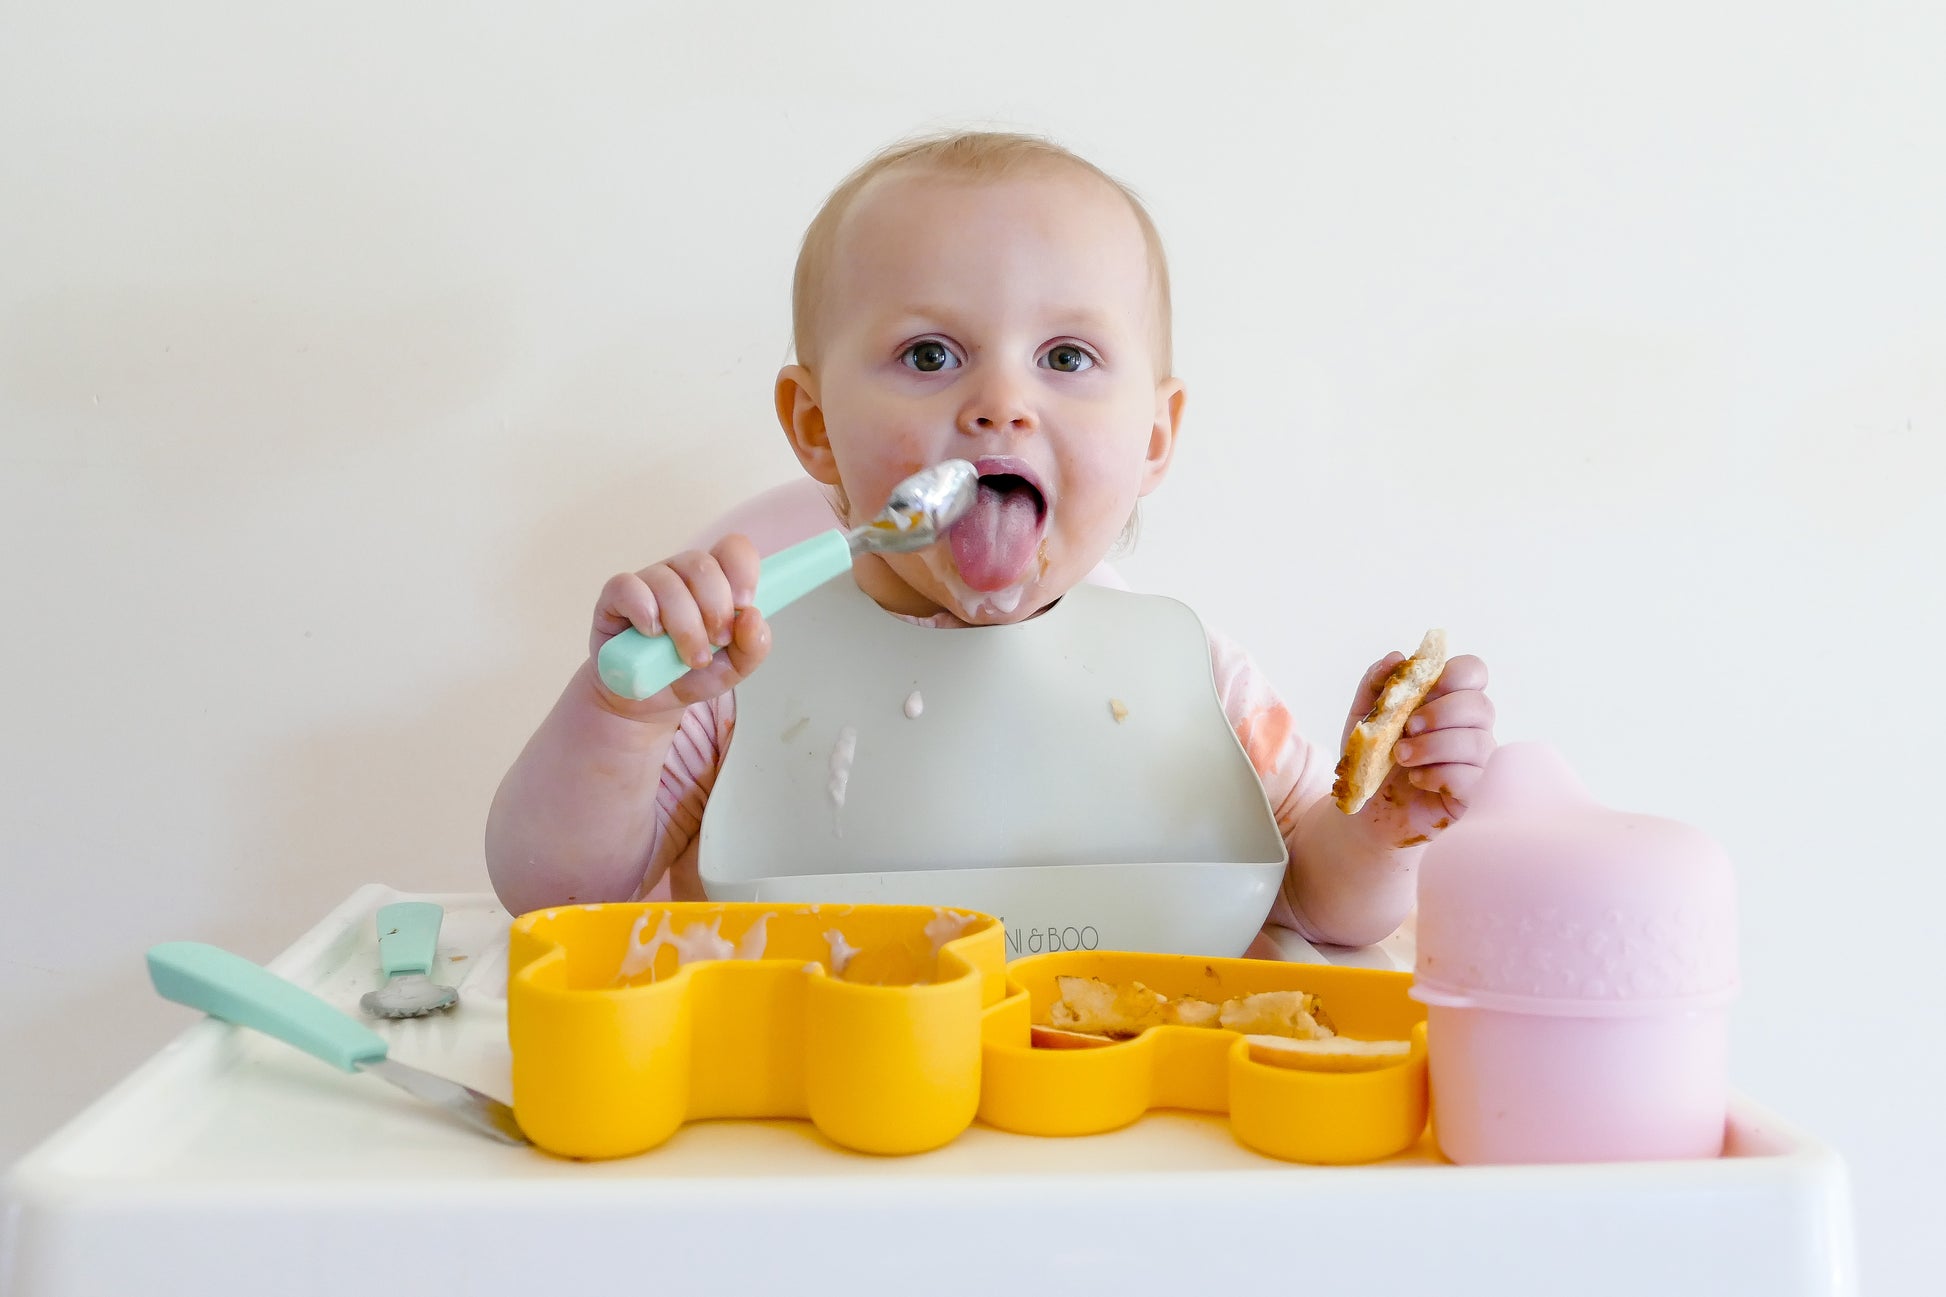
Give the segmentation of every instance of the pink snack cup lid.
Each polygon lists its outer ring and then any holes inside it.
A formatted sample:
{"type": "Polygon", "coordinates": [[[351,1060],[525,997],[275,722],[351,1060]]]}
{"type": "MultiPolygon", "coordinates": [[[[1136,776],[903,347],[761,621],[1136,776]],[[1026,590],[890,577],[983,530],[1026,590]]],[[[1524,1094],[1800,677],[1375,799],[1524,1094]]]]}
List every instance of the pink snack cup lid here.
{"type": "Polygon", "coordinates": [[[1429,845],[1420,866],[1415,997],[1425,1002],[1527,1013],[1618,1016],[1700,1008],[1725,1003],[1737,990],[1737,950],[1734,878],[1728,858],[1712,837],[1669,819],[1616,811],[1596,803],[1553,748],[1537,742],[1504,745],[1493,754],[1463,818],[1429,845]]]}

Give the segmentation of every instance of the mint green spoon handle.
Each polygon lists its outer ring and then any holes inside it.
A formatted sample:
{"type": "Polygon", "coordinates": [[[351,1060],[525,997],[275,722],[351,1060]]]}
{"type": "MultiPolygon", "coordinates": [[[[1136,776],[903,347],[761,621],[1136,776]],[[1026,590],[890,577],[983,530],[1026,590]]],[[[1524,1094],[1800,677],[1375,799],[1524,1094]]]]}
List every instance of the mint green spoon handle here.
{"type": "MultiPolygon", "coordinates": [[[[850,570],[853,552],[846,532],[833,529],[763,559],[754,603],[765,618],[830,580],[850,570]]],[[[608,689],[622,697],[639,700],[655,695],[692,669],[679,655],[672,640],[665,635],[648,637],[629,627],[602,645],[597,661],[599,676],[608,689]]]]}
{"type": "Polygon", "coordinates": [[[307,991],[234,954],[201,942],[170,942],[150,948],[146,957],[154,988],[166,999],[195,1008],[228,1022],[263,1032],[350,1073],[360,1065],[384,1058],[388,1048],[385,1040],[307,991]]]}
{"type": "Polygon", "coordinates": [[[428,974],[432,966],[443,915],[442,907],[432,902],[397,902],[381,907],[376,917],[381,968],[387,979],[402,973],[428,974]]]}

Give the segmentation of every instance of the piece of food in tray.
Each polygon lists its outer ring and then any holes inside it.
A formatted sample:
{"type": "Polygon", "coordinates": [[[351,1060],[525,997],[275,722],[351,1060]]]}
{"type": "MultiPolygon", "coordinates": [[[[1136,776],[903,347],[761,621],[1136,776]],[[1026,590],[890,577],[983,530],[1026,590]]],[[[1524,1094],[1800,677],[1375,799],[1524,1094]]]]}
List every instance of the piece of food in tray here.
{"type": "Polygon", "coordinates": [[[1410,1052],[1410,1042],[1399,1040],[1359,1040],[1339,1036],[1317,1039],[1296,1039],[1274,1035],[1246,1034],[1252,1059],[1261,1063],[1317,1071],[1350,1072],[1375,1070],[1405,1061],[1410,1052]]]}
{"type": "MultiPolygon", "coordinates": [[[[1058,976],[1055,983],[1060,997],[1050,1008],[1047,1026],[1064,1033],[1085,1035],[1112,1041],[1132,1038],[1151,1027],[1169,1025],[1227,1029],[1241,1033],[1309,1039],[1329,1038],[1334,1031],[1316,996],[1297,990],[1270,991],[1232,997],[1219,1004],[1192,996],[1170,999],[1137,981],[1120,987],[1096,978],[1058,976]]],[[[1050,1036],[1048,1047],[1064,1047],[1050,1036]]]]}
{"type": "Polygon", "coordinates": [[[1054,1027],[1120,1039],[1130,1038],[1151,1027],[1171,1023],[1168,999],[1137,981],[1120,988],[1095,978],[1061,976],[1056,979],[1061,998],[1051,1008],[1049,1020],[1054,1027]]]}
{"type": "Polygon", "coordinates": [[[1219,1023],[1223,1028],[1241,1033],[1311,1040],[1331,1037],[1335,1033],[1316,996],[1295,989],[1259,993],[1226,1000],[1221,1008],[1219,1023]]]}
{"type": "Polygon", "coordinates": [[[1035,1024],[1031,1028],[1031,1044],[1033,1048],[1065,1050],[1099,1048],[1118,1043],[1114,1037],[1035,1024]]]}
{"type": "Polygon", "coordinates": [[[1177,1025],[1200,1027],[1216,1027],[1220,1025],[1222,1006],[1212,1002],[1194,997],[1184,996],[1171,1001],[1173,1020],[1177,1025]]]}

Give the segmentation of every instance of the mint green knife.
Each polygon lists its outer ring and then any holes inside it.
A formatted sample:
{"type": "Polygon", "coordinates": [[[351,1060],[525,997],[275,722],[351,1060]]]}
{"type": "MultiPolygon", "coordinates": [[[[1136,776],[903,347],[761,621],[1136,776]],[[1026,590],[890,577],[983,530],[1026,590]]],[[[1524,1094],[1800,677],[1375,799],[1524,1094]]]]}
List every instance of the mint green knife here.
{"type": "MultiPolygon", "coordinates": [[[[847,531],[832,529],[763,559],[753,603],[765,618],[850,569],[854,555],[869,552],[911,552],[935,544],[971,508],[978,495],[978,473],[972,464],[963,460],[948,460],[923,470],[899,483],[876,519],[847,531]]],[[[694,668],[681,659],[673,641],[665,635],[648,637],[631,627],[608,639],[597,656],[598,673],[605,686],[622,697],[639,700],[653,696],[694,668]]]]}
{"type": "Polygon", "coordinates": [[[446,1111],[468,1125],[506,1144],[528,1145],[509,1106],[471,1088],[388,1058],[388,1044],[383,1038],[300,987],[239,956],[202,942],[169,942],[151,948],[146,956],[153,985],[164,998],[198,1009],[224,1021],[268,1034],[347,1072],[367,1071],[446,1111]]]}

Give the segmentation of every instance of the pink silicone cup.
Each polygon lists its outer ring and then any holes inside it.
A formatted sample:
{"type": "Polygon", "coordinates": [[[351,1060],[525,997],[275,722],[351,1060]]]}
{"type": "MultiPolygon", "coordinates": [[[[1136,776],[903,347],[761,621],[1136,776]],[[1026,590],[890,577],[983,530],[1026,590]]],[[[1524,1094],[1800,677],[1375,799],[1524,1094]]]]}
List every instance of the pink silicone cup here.
{"type": "Polygon", "coordinates": [[[1720,1152],[1727,1095],[1725,1007],[1736,991],[1735,896],[1730,862],[1709,836],[1671,820],[1611,811],[1593,800],[1551,748],[1514,743],[1496,751],[1463,820],[1429,848],[1421,867],[1414,996],[1427,1004],[1435,1132],[1445,1155],[1462,1162],[1597,1160],[1705,1156],[1720,1152]]]}

